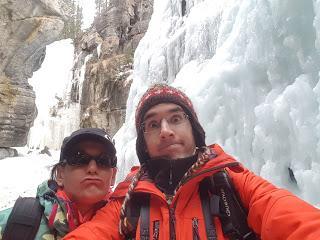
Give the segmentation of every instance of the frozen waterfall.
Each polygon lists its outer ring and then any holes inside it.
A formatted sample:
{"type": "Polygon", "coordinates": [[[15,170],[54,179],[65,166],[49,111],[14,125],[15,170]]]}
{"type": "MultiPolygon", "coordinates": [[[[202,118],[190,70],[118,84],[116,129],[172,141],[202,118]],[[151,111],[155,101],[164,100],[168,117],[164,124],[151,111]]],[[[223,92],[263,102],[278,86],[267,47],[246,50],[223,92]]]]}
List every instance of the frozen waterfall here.
{"type": "Polygon", "coordinates": [[[320,181],[320,113],[319,109],[320,95],[319,73],[320,27],[320,1],[314,0],[228,0],[224,1],[214,0],[154,0],[154,11],[148,30],[135,52],[133,80],[127,104],[127,115],[125,124],[115,137],[120,161],[118,179],[123,178],[131,166],[138,163],[135,153],[135,143],[134,112],[139,99],[148,86],[156,82],[167,82],[182,89],[191,97],[207,135],[206,144],[220,143],[227,152],[233,155],[253,171],[279,186],[287,188],[311,203],[320,206],[320,189],[316,188],[320,181]]]}

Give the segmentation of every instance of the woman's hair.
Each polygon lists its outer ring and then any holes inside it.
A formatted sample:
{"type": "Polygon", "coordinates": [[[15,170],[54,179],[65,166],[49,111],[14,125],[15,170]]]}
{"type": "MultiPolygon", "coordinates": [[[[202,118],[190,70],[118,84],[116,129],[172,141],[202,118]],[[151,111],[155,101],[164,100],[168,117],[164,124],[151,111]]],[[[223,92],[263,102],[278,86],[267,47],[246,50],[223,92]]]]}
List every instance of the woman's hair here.
{"type": "Polygon", "coordinates": [[[65,163],[63,162],[59,162],[55,164],[52,166],[52,168],[50,174],[50,180],[52,180],[56,181],[57,179],[57,172],[59,167],[61,166],[61,167],[65,166],[65,163]]]}
{"type": "MultiPolygon", "coordinates": [[[[129,187],[120,211],[120,216],[119,231],[121,235],[128,235],[133,229],[127,218],[126,213],[129,202],[131,200],[131,196],[141,177],[146,171],[146,169],[143,164],[134,177],[129,187]]],[[[184,175],[175,190],[174,195],[178,190],[182,185],[183,181],[183,180],[188,178],[197,170],[207,163],[211,158],[210,153],[206,150],[208,150],[207,147],[204,147],[200,149],[197,149],[198,154],[198,158],[197,160],[184,175]]]]}

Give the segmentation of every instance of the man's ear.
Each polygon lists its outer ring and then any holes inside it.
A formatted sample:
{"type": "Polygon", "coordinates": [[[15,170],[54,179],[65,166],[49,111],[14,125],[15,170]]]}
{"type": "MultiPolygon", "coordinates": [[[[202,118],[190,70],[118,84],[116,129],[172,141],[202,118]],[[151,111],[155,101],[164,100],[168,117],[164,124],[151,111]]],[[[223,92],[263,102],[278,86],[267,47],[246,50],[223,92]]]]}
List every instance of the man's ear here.
{"type": "Polygon", "coordinates": [[[60,166],[58,166],[56,172],[57,170],[56,181],[59,187],[63,187],[64,183],[64,179],[65,175],[64,171],[64,167],[60,166]]]}

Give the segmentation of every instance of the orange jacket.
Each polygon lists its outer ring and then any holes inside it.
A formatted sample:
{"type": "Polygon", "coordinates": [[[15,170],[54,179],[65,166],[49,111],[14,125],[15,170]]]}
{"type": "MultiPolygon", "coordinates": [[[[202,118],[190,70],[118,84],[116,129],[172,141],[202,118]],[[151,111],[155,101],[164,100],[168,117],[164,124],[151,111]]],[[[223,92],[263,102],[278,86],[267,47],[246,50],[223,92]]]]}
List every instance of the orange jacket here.
{"type": "MultiPolygon", "coordinates": [[[[248,225],[264,240],[309,240],[320,239],[320,211],[314,207],[303,201],[285,190],[277,188],[268,182],[243,167],[240,173],[238,168],[233,171],[227,168],[228,173],[230,175],[244,205],[248,210],[248,225]]],[[[198,221],[198,228],[200,239],[206,239],[205,223],[203,217],[198,189],[200,181],[211,174],[218,168],[225,167],[225,163],[231,163],[236,161],[232,157],[224,153],[222,149],[217,145],[211,146],[218,156],[207,163],[193,175],[193,177],[180,188],[170,205],[167,204],[164,194],[151,182],[140,180],[135,188],[135,192],[145,192],[151,194],[150,201],[150,239],[152,239],[153,233],[153,222],[160,221],[159,240],[170,240],[169,231],[169,210],[174,211],[175,221],[175,232],[177,240],[193,239],[193,231],[192,222],[195,217],[198,221]]],[[[75,239],[79,240],[86,239],[124,239],[119,233],[119,216],[120,210],[129,182],[124,180],[116,189],[109,204],[97,212],[93,220],[82,225],[68,235],[63,239],[68,240],[75,239]]],[[[216,227],[218,240],[228,239],[222,233],[220,220],[216,218],[213,220],[216,227]]],[[[140,227],[138,224],[136,239],[140,239],[140,227]]]]}

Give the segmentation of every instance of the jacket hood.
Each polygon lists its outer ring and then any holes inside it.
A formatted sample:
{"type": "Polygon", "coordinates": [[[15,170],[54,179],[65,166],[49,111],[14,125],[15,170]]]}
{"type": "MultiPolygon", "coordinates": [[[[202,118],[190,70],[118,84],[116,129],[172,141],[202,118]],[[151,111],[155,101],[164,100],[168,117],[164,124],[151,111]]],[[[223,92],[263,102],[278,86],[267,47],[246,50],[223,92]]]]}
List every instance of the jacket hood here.
{"type": "Polygon", "coordinates": [[[58,232],[58,235],[63,236],[70,232],[72,227],[75,223],[70,223],[67,217],[68,209],[70,213],[70,203],[64,199],[57,197],[58,186],[56,182],[51,180],[47,180],[40,184],[37,189],[37,196],[39,199],[40,203],[44,208],[44,217],[47,219],[49,228],[54,229],[58,232]]]}
{"type": "Polygon", "coordinates": [[[108,202],[109,194],[101,201],[95,204],[92,211],[86,215],[82,216],[77,207],[75,203],[71,201],[63,190],[59,188],[56,182],[52,180],[48,180],[39,185],[37,191],[37,196],[40,200],[40,204],[44,207],[44,216],[47,220],[48,226],[51,229],[55,229],[58,233],[58,235],[63,236],[69,232],[73,230],[81,224],[91,219],[97,210],[104,206],[108,202]]]}

